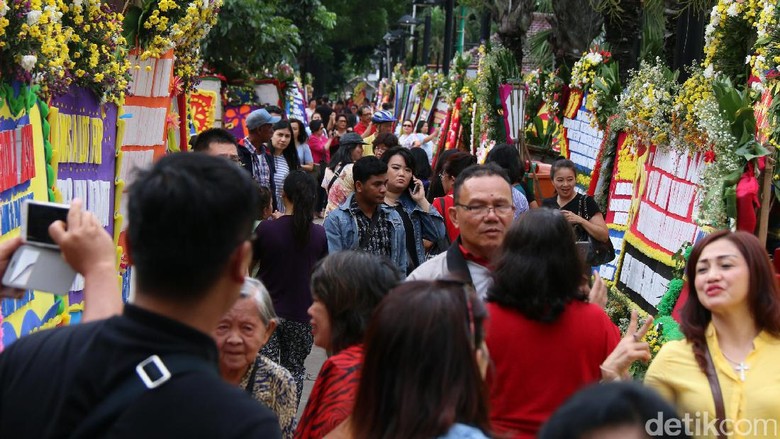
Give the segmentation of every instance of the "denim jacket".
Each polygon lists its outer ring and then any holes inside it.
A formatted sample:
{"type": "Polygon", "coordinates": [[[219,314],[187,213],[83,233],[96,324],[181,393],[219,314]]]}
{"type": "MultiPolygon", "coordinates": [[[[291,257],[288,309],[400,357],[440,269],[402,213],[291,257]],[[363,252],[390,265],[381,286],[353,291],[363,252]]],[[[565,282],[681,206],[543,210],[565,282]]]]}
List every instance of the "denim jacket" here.
{"type": "MultiPolygon", "coordinates": [[[[334,253],[343,250],[357,250],[359,245],[358,227],[357,222],[349,207],[355,194],[353,193],[336,209],[329,213],[323,224],[326,232],[329,253],[334,253]]],[[[385,214],[392,225],[391,250],[391,259],[403,274],[405,273],[408,262],[406,251],[406,237],[401,216],[392,208],[382,203],[379,207],[385,214]]]]}
{"type": "Polygon", "coordinates": [[[409,194],[404,193],[400,196],[399,201],[403,208],[410,217],[414,231],[414,240],[416,244],[415,250],[420,264],[426,262],[425,250],[423,244],[423,238],[435,243],[439,239],[444,237],[446,232],[444,220],[438,211],[432,206],[427,213],[413,200],[409,194]]]}

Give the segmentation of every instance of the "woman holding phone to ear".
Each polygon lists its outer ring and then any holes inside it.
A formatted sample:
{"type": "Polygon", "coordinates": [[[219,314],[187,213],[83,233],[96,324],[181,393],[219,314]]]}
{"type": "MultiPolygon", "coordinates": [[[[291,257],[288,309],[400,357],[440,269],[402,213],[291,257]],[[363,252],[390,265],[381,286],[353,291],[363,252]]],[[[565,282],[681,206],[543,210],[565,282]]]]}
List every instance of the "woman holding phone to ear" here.
{"type": "Polygon", "coordinates": [[[402,147],[393,147],[382,154],[382,161],[388,164],[387,177],[387,189],[384,202],[397,210],[401,216],[406,233],[406,242],[409,265],[405,268],[407,274],[425,261],[426,251],[438,240],[445,236],[445,228],[443,219],[436,209],[432,209],[430,203],[426,200],[424,188],[422,182],[413,176],[414,159],[410,151],[402,147]]]}

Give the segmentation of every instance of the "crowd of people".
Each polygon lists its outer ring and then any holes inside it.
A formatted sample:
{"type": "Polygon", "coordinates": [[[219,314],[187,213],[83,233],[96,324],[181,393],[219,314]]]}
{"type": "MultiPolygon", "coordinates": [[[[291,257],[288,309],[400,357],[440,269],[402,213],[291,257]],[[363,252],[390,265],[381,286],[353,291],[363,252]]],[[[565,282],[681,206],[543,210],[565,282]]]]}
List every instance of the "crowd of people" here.
{"type": "MultiPolygon", "coordinates": [[[[628,382],[631,363],[652,357],[643,336],[652,325],[652,317],[640,324],[635,311],[623,335],[606,314],[606,286],[586,262],[578,242],[610,239],[599,205],[575,189],[577,168],[563,158],[550,167],[555,196],[541,200],[526,180],[517,147],[497,144],[481,165],[469,151],[445,151],[435,156],[428,146],[438,133],[419,122],[396,120],[391,110],[364,106],[333,108],[313,102],[307,112],[308,123],[282,117],[275,108],[254,110],[246,119],[247,136],[238,140],[221,128],[207,129],[192,140],[193,152],[170,154],[139,175],[128,191],[127,255],[132,262],[136,288],[133,303],[121,304],[112,240],[78,201],[73,203],[66,223],[55,222],[49,230],[65,259],[86,278],[84,324],[24,336],[0,354],[0,437],[472,438],[713,437],[778,437],[780,406],[774,399],[780,387],[780,295],[771,263],[756,237],[742,232],[716,232],[696,243],[686,270],[691,293],[680,317],[685,340],[667,343],[650,366],[644,385],[628,382]],[[653,421],[682,421],[703,413],[721,422],[715,431],[649,429],[653,421]],[[315,344],[328,354],[307,400],[302,401],[306,359],[315,344]],[[765,435],[739,433],[739,421],[773,420],[775,429],[765,435]]],[[[0,244],[0,276],[20,242],[17,238],[0,244]]]]}

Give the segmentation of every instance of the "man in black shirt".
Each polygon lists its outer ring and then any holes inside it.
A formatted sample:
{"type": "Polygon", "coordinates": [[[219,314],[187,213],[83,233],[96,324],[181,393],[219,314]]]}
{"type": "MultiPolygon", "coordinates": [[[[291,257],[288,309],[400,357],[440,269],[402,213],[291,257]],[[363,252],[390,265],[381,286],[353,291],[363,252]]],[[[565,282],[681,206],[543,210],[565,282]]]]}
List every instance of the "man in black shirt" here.
{"type": "Polygon", "coordinates": [[[135,303],[126,305],[122,316],[75,326],[44,331],[19,339],[0,355],[0,438],[105,437],[128,438],[280,438],[279,425],[273,413],[239,389],[223,382],[218,373],[216,345],[208,334],[237,299],[251,259],[250,234],[258,197],[248,174],[228,161],[203,154],[179,153],[162,158],[151,170],[141,173],[129,190],[128,209],[127,251],[133,263],[137,289],[135,303]]]}

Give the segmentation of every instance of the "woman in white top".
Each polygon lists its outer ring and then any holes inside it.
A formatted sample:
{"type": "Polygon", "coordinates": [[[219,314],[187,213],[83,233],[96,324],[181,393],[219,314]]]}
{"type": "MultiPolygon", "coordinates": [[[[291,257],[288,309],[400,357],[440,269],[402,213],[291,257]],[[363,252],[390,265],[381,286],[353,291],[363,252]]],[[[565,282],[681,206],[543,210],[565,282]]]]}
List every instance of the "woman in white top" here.
{"type": "Polygon", "coordinates": [[[399,142],[402,147],[409,149],[422,146],[420,140],[416,134],[413,129],[413,122],[410,120],[405,120],[402,125],[402,132],[399,138],[399,142]]]}
{"type": "Polygon", "coordinates": [[[288,174],[292,171],[300,169],[300,164],[297,152],[295,148],[287,148],[293,140],[293,131],[289,121],[281,120],[273,125],[273,134],[271,140],[271,156],[268,161],[271,172],[270,184],[273,195],[273,204],[276,212],[283,214],[285,210],[282,200],[282,192],[284,181],[288,174]]]}
{"type": "Polygon", "coordinates": [[[291,117],[289,120],[291,127],[299,160],[300,167],[303,171],[310,172],[314,170],[314,163],[311,151],[309,145],[307,144],[308,136],[302,121],[291,117]]]}
{"type": "Polygon", "coordinates": [[[439,132],[439,128],[435,128],[429,135],[429,125],[427,121],[421,121],[417,123],[416,135],[421,144],[420,146],[426,153],[428,157],[429,163],[433,163],[432,162],[434,147],[434,141],[438,136],[439,132]]]}

